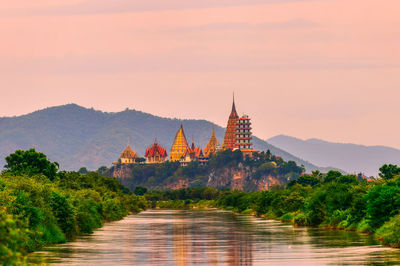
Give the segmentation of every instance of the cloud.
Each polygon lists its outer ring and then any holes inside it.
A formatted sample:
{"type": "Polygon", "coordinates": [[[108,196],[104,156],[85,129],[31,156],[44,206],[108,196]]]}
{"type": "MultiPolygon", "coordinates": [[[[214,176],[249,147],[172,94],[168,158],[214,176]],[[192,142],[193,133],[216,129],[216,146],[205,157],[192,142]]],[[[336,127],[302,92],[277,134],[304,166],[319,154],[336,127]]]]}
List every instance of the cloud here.
{"type": "Polygon", "coordinates": [[[331,0],[217,0],[163,0],[159,1],[143,0],[88,0],[77,3],[67,4],[60,6],[39,7],[23,8],[3,9],[0,14],[4,16],[38,16],[48,16],[94,14],[108,14],[119,13],[142,12],[151,11],[174,10],[196,9],[225,7],[276,4],[300,2],[333,1],[331,0]]]}
{"type": "Polygon", "coordinates": [[[50,57],[12,58],[0,57],[0,73],[40,74],[60,74],[64,75],[73,74],[128,73],[149,72],[147,73],[176,72],[223,72],[273,70],[283,71],[288,70],[344,70],[377,69],[393,69],[400,68],[400,64],[391,64],[372,59],[342,58],[331,59],[316,56],[298,59],[282,58],[278,61],[274,58],[266,56],[248,56],[244,55],[230,56],[193,54],[188,51],[183,51],[179,54],[165,54],[154,57],[150,57],[143,55],[108,56],[100,55],[77,55],[65,57],[50,57]]]}
{"type": "Polygon", "coordinates": [[[258,23],[254,24],[255,23],[237,22],[217,23],[213,23],[199,26],[181,27],[174,29],[181,31],[210,31],[219,30],[223,31],[230,30],[264,30],[275,30],[294,29],[313,28],[319,26],[319,24],[310,20],[299,18],[290,20],[273,22],[258,23]]]}

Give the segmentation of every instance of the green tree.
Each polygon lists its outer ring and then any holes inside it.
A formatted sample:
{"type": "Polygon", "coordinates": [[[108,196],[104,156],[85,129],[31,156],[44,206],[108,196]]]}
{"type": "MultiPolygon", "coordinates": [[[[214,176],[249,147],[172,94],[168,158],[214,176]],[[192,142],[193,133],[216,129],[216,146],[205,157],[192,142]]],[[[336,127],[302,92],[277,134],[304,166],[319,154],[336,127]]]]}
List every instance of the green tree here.
{"type": "Polygon", "coordinates": [[[88,169],[85,167],[80,168],[78,171],[80,174],[85,174],[85,175],[89,173],[88,169]]]}
{"type": "Polygon", "coordinates": [[[316,171],[312,171],[312,176],[316,178],[321,179],[324,177],[324,176],[325,175],[318,170],[314,170],[316,171]]]}
{"type": "Polygon", "coordinates": [[[324,183],[327,183],[336,181],[342,176],[341,172],[332,170],[330,171],[326,174],[325,180],[324,178],[324,183]]]}
{"type": "Polygon", "coordinates": [[[100,175],[105,176],[108,170],[109,169],[105,166],[100,166],[102,167],[98,168],[97,173],[100,175]]]}
{"type": "Polygon", "coordinates": [[[134,190],[134,194],[137,195],[142,196],[147,192],[147,188],[139,186],[136,186],[134,190]]]}
{"type": "Polygon", "coordinates": [[[0,261],[1,265],[17,265],[24,264],[25,260],[24,256],[26,252],[24,251],[25,243],[27,239],[26,231],[21,228],[21,226],[11,215],[7,214],[5,208],[0,208],[0,261]]]}
{"type": "Polygon", "coordinates": [[[277,168],[275,164],[272,162],[266,162],[261,165],[260,165],[254,174],[255,179],[256,178],[259,178],[264,175],[269,175],[273,173],[277,168]]]}
{"type": "Polygon", "coordinates": [[[53,191],[51,196],[51,200],[50,205],[53,213],[57,220],[59,226],[67,237],[67,238],[71,238],[76,232],[76,223],[75,210],[73,206],[68,202],[66,197],[58,193],[53,191]]]}
{"type": "Polygon", "coordinates": [[[7,164],[3,167],[6,169],[5,172],[10,173],[14,175],[27,175],[32,176],[38,174],[42,174],[48,177],[53,180],[56,177],[59,166],[58,162],[50,162],[45,154],[38,152],[34,149],[25,150],[18,150],[14,153],[7,156],[5,160],[7,164]]]}
{"type": "Polygon", "coordinates": [[[367,213],[368,223],[374,228],[378,228],[391,217],[399,213],[400,205],[400,187],[393,182],[382,185],[373,187],[369,193],[365,197],[367,204],[367,213]]]}
{"type": "Polygon", "coordinates": [[[396,215],[398,216],[393,217],[381,227],[376,232],[378,239],[380,239],[383,243],[392,247],[399,248],[400,246],[400,215],[396,215]]]}
{"type": "Polygon", "coordinates": [[[288,183],[288,187],[291,187],[297,184],[304,186],[311,186],[313,187],[320,184],[321,183],[320,179],[317,178],[313,176],[305,175],[304,176],[300,176],[298,179],[292,180],[288,183]]]}
{"type": "Polygon", "coordinates": [[[384,179],[387,180],[389,180],[393,178],[394,176],[399,175],[400,175],[400,168],[396,165],[388,164],[390,165],[385,164],[378,170],[380,171],[379,176],[384,179]]]}
{"type": "Polygon", "coordinates": [[[326,217],[326,203],[325,205],[326,199],[326,192],[321,190],[317,190],[310,198],[305,204],[306,213],[307,213],[306,223],[310,225],[318,225],[324,221],[326,217]]]}
{"type": "Polygon", "coordinates": [[[260,192],[256,200],[256,206],[255,210],[257,214],[257,215],[261,215],[267,213],[268,209],[269,209],[274,198],[274,197],[271,191],[264,191],[260,192]]]}

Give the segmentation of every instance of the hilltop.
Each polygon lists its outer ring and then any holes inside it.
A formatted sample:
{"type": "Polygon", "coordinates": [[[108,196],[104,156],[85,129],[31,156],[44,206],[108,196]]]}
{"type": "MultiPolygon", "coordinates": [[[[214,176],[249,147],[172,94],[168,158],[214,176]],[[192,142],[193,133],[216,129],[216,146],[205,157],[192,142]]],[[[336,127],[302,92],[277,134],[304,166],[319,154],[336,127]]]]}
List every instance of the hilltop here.
{"type": "MultiPolygon", "coordinates": [[[[82,107],[75,104],[69,104],[44,109],[22,116],[0,118],[0,159],[0,166],[4,165],[4,157],[18,149],[34,148],[48,155],[51,160],[59,162],[62,170],[76,170],[83,166],[93,170],[103,165],[110,166],[112,162],[118,159],[120,154],[129,141],[139,155],[143,156],[146,147],[152,144],[156,136],[161,145],[170,150],[175,135],[182,121],[189,141],[193,135],[195,143],[203,148],[209,140],[213,123],[205,120],[182,120],[159,117],[139,111],[127,109],[121,112],[110,113],[82,107]]],[[[252,140],[256,149],[263,151],[269,150],[274,154],[286,160],[292,160],[305,167],[309,171],[316,169],[324,171],[329,170],[309,163],[256,137],[252,140]]],[[[225,129],[214,124],[217,139],[222,142],[225,129]]]]}

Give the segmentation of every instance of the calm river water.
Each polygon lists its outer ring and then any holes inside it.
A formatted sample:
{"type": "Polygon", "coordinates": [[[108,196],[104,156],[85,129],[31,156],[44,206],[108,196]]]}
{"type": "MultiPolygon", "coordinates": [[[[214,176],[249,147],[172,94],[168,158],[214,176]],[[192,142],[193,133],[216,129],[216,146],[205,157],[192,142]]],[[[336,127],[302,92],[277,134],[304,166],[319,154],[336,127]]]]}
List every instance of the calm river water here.
{"type": "Polygon", "coordinates": [[[109,223],[89,236],[80,237],[77,241],[48,248],[44,251],[33,253],[31,257],[32,262],[39,258],[45,262],[54,264],[85,265],[191,265],[199,264],[210,265],[372,265],[400,265],[400,250],[385,248],[378,245],[372,237],[351,232],[332,231],[316,228],[298,228],[275,221],[265,220],[249,216],[239,215],[224,211],[214,210],[199,210],[187,211],[165,210],[150,210],[137,215],[131,215],[121,221],[109,223]]]}

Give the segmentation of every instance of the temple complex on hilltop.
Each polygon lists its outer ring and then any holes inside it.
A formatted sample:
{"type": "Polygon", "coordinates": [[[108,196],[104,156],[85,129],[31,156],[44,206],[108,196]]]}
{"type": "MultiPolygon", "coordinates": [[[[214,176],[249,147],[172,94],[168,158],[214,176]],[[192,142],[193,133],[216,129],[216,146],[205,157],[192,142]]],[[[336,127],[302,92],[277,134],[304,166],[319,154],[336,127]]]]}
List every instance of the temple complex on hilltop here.
{"type": "MultiPolygon", "coordinates": [[[[223,150],[241,150],[244,156],[252,157],[252,154],[259,151],[253,149],[252,136],[251,120],[247,114],[239,117],[236,109],[235,100],[233,96],[232,110],[229,117],[222,147],[223,150]]],[[[175,162],[179,162],[183,166],[187,166],[191,161],[196,161],[200,164],[206,164],[211,156],[218,152],[221,148],[215,134],[214,125],[210,139],[203,152],[201,148],[195,146],[193,140],[191,146],[189,146],[185,135],[182,123],[174,139],[170,154],[170,161],[175,162]]],[[[135,151],[131,149],[129,144],[121,154],[119,161],[113,163],[114,165],[123,164],[127,164],[144,163],[144,160],[147,164],[162,163],[167,161],[168,153],[167,155],[166,149],[158,144],[157,139],[151,146],[146,149],[145,156],[146,160],[139,158],[135,151]]]]}
{"type": "Polygon", "coordinates": [[[133,151],[129,145],[127,145],[127,146],[123,152],[121,153],[120,158],[120,163],[123,164],[132,164],[136,163],[136,159],[138,158],[138,155],[133,151]]]}
{"type": "Polygon", "coordinates": [[[168,155],[167,154],[166,149],[158,144],[157,140],[155,140],[154,144],[150,147],[146,149],[145,157],[146,159],[146,163],[150,164],[157,163],[162,163],[166,161],[168,155]]]}
{"type": "Polygon", "coordinates": [[[171,149],[170,156],[170,161],[180,161],[183,156],[188,148],[189,148],[187,140],[183,129],[183,125],[181,123],[181,126],[176,135],[171,149]]]}
{"type": "Polygon", "coordinates": [[[218,141],[215,135],[215,130],[213,125],[212,132],[212,134],[210,139],[207,145],[204,149],[204,155],[205,157],[209,157],[214,154],[218,151],[220,150],[219,142],[218,141]]]}

